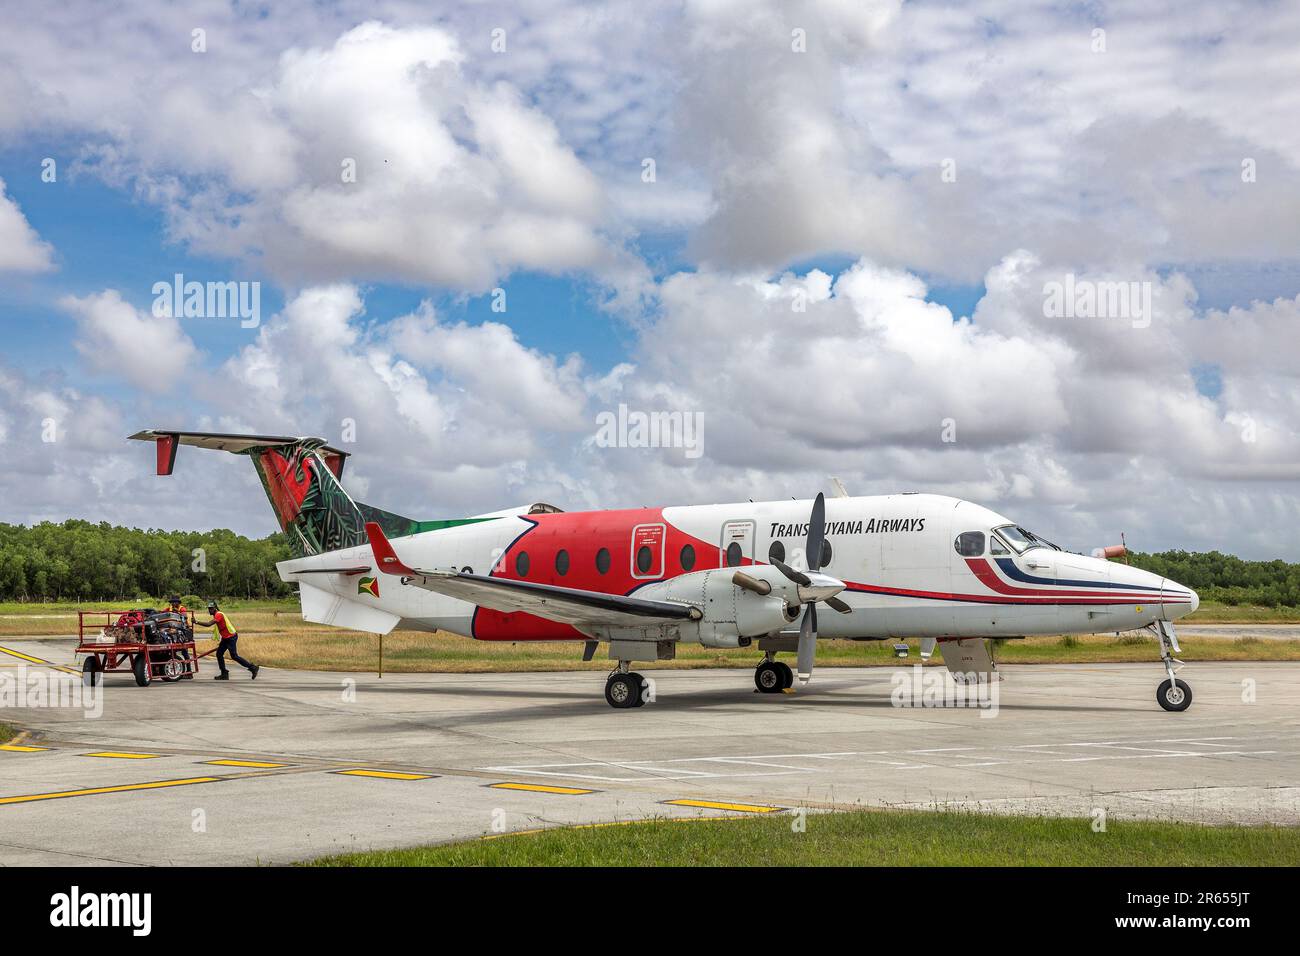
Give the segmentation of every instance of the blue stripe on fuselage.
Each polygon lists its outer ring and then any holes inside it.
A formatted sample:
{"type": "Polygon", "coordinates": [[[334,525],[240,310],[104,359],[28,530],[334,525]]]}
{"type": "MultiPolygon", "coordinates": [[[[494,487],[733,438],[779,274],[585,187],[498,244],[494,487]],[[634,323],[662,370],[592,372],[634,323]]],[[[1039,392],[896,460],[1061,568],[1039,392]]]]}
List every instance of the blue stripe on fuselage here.
{"type": "MultiPolygon", "coordinates": [[[[1008,577],[1021,582],[1039,585],[1053,585],[1099,589],[1118,589],[1148,592],[1160,592],[1160,585],[1149,586],[1106,582],[1045,578],[1029,575],[1019,568],[1010,558],[995,558],[996,563],[1008,577]]],[[[1171,592],[1176,594],[1181,592],[1171,592]]]]}

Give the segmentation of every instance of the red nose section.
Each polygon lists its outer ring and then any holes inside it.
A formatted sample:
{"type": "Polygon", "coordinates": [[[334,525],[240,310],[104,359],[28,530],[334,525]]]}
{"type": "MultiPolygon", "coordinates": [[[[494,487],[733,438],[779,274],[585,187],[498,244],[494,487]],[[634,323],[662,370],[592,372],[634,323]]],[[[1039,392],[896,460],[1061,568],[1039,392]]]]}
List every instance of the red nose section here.
{"type": "Polygon", "coordinates": [[[376,564],[381,572],[389,574],[409,576],[416,576],[415,570],[401,562],[379,525],[374,522],[367,522],[365,528],[376,564]]]}

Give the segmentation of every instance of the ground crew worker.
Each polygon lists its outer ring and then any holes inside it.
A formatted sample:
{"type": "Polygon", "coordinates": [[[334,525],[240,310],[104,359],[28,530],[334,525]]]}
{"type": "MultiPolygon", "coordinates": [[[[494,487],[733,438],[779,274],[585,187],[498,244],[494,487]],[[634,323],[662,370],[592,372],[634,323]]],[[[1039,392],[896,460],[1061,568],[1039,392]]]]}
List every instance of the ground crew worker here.
{"type": "MultiPolygon", "coordinates": [[[[193,616],[183,604],[180,597],[172,594],[169,598],[170,612],[179,615],[181,627],[189,632],[188,639],[192,641],[193,616]]],[[[182,659],[190,661],[190,655],[188,649],[181,649],[179,653],[182,659]]],[[[192,677],[192,674],[185,674],[186,678],[192,677]]]]}
{"type": "Polygon", "coordinates": [[[213,627],[214,637],[218,638],[217,660],[221,672],[213,679],[220,680],[229,680],[229,675],[224,658],[227,651],[235,662],[248,669],[255,680],[260,669],[259,665],[253,664],[238,655],[237,648],[238,634],[233,624],[225,613],[220,611],[215,601],[209,601],[207,608],[211,620],[203,622],[195,622],[195,626],[213,627]]]}

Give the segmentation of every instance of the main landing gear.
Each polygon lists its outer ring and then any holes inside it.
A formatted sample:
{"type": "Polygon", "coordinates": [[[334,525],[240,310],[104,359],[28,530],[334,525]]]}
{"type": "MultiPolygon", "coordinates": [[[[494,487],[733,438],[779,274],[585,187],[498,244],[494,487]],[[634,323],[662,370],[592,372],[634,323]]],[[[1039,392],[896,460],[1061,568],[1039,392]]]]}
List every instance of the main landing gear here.
{"type": "Polygon", "coordinates": [[[628,670],[629,663],[621,660],[616,670],[609,675],[606,682],[605,695],[607,701],[613,708],[624,709],[638,707],[644,705],[648,696],[646,679],[640,674],[628,670]]]}
{"type": "Polygon", "coordinates": [[[766,655],[756,668],[754,678],[757,691],[764,693],[780,693],[793,686],[793,671],[786,664],[766,655]]]}
{"type": "Polygon", "coordinates": [[[1172,622],[1160,620],[1155,622],[1152,626],[1160,643],[1161,658],[1168,676],[1157,688],[1156,698],[1161,707],[1167,711],[1178,712],[1186,710],[1192,702],[1192,692],[1189,685],[1175,676],[1177,670],[1183,666],[1183,662],[1175,658],[1172,654],[1181,652],[1172,622]]]}

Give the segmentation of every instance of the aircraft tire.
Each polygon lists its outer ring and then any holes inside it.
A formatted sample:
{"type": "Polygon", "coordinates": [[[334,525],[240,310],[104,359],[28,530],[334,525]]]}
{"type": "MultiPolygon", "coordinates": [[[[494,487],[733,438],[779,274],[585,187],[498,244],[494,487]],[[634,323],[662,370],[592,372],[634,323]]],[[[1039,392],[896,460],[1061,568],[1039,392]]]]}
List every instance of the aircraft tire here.
{"type": "Polygon", "coordinates": [[[781,671],[783,679],[783,689],[788,689],[793,686],[794,676],[792,669],[788,665],[783,662],[775,662],[781,671]]]}
{"type": "Polygon", "coordinates": [[[1178,712],[1186,710],[1192,702],[1192,693],[1189,685],[1180,680],[1171,681],[1167,679],[1158,686],[1156,698],[1161,707],[1167,711],[1178,712]]]}
{"type": "Polygon", "coordinates": [[[640,681],[635,679],[640,675],[624,674],[614,674],[607,681],[605,689],[605,697],[610,706],[619,709],[625,709],[635,707],[640,699],[640,681]]]}
{"type": "Polygon", "coordinates": [[[757,666],[754,676],[755,685],[759,692],[771,694],[782,692],[787,685],[787,678],[782,669],[784,665],[774,661],[765,660],[757,666]]]}

